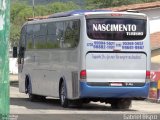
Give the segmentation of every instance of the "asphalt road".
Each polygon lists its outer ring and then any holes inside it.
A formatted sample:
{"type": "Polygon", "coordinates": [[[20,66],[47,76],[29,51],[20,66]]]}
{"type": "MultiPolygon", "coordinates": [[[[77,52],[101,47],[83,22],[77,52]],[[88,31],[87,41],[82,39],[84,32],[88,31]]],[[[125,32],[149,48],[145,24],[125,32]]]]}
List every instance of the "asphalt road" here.
{"type": "Polygon", "coordinates": [[[121,120],[132,118],[149,118],[143,120],[150,120],[149,117],[154,117],[157,119],[155,120],[160,120],[160,103],[152,103],[148,101],[139,101],[137,100],[133,101],[132,106],[129,110],[122,110],[112,109],[109,104],[107,104],[96,102],[98,103],[93,102],[89,104],[87,104],[79,108],[77,108],[73,106],[70,108],[62,108],[60,105],[59,100],[51,98],[48,98],[46,101],[30,102],[27,95],[22,93],[19,93],[18,89],[18,85],[16,82],[11,84],[10,91],[10,111],[12,120],[118,120],[116,119],[121,120]],[[129,116],[132,115],[131,117],[129,116]],[[15,118],[17,119],[12,119],[15,118]]]}

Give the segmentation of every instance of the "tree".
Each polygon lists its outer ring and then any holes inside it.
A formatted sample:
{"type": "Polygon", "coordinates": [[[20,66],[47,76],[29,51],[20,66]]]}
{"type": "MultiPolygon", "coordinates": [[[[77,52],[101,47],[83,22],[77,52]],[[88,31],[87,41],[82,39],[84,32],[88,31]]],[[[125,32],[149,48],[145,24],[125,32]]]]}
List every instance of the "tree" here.
{"type": "Polygon", "coordinates": [[[49,14],[51,14],[59,12],[67,11],[71,10],[80,9],[80,6],[79,6],[74,3],[70,1],[70,2],[65,3],[57,2],[53,3],[48,5],[49,10],[49,14]]]}
{"type": "Polygon", "coordinates": [[[109,7],[114,6],[117,1],[118,3],[118,0],[86,0],[86,3],[87,9],[92,9],[101,8],[105,8],[109,7]]]}
{"type": "Polygon", "coordinates": [[[131,4],[140,3],[148,2],[159,1],[157,0],[86,0],[86,8],[88,9],[92,9],[105,8],[118,6],[131,4]]]}
{"type": "Polygon", "coordinates": [[[13,23],[14,22],[16,17],[17,17],[17,14],[21,12],[21,10],[27,7],[25,4],[15,3],[17,4],[13,4],[11,7],[11,23],[13,23]]]}
{"type": "Polygon", "coordinates": [[[11,45],[13,48],[14,45],[18,45],[18,43],[20,36],[20,26],[12,24],[11,25],[11,30],[10,35],[11,33],[10,38],[11,45]]]}
{"type": "MultiPolygon", "coordinates": [[[[27,20],[27,18],[29,18],[33,17],[33,11],[32,6],[22,3],[17,2],[13,4],[12,3],[11,10],[11,30],[10,39],[11,45],[12,45],[18,42],[20,38],[20,33],[21,27],[27,20]]],[[[44,5],[39,5],[35,6],[35,16],[43,16],[53,14],[59,12],[71,10],[77,9],[81,9],[79,8],[81,7],[76,4],[72,2],[68,2],[64,3],[60,2],[53,2],[55,3],[44,5]]]]}

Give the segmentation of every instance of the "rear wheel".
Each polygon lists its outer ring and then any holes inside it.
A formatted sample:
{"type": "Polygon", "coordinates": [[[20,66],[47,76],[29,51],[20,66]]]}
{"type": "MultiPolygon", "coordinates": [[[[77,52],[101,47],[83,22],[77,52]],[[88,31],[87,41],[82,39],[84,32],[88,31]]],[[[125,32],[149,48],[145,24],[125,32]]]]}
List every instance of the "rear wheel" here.
{"type": "Polygon", "coordinates": [[[44,96],[39,96],[39,98],[41,101],[45,101],[46,99],[46,97],[44,96]]]}
{"type": "Polygon", "coordinates": [[[131,106],[132,101],[129,99],[118,99],[120,100],[115,100],[112,102],[111,103],[111,107],[114,109],[129,109],[131,106]]]}
{"type": "Polygon", "coordinates": [[[66,86],[64,82],[62,82],[60,86],[59,95],[61,106],[65,108],[69,106],[69,100],[67,98],[67,91],[66,86]]]}
{"type": "Polygon", "coordinates": [[[33,94],[29,93],[28,92],[29,98],[29,100],[33,102],[35,102],[37,100],[37,96],[33,94]]]}
{"type": "Polygon", "coordinates": [[[35,101],[37,99],[37,95],[32,94],[32,90],[30,89],[32,89],[31,84],[32,83],[28,82],[27,81],[26,90],[28,94],[30,102],[31,101],[35,101]]]}

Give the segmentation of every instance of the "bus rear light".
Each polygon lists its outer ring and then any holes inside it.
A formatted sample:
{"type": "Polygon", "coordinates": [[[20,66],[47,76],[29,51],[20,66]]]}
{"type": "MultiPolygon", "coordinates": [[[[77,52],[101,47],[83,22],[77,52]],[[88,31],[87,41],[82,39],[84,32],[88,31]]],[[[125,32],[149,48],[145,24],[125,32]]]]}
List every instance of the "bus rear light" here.
{"type": "Polygon", "coordinates": [[[86,79],[86,70],[82,70],[80,73],[80,79],[86,79]]]}
{"type": "Polygon", "coordinates": [[[150,71],[146,71],[146,79],[150,79],[150,71]]]}

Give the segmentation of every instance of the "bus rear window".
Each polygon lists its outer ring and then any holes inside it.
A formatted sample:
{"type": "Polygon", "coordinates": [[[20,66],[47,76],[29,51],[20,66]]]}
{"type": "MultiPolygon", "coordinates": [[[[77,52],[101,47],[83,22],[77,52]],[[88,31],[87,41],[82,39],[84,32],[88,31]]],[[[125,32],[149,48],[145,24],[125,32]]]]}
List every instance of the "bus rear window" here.
{"type": "Polygon", "coordinates": [[[89,38],[99,40],[133,40],[141,40],[145,38],[146,34],[146,20],[140,19],[134,19],[122,18],[124,19],[116,18],[97,18],[93,18],[91,19],[87,19],[87,34],[89,38]]]}

